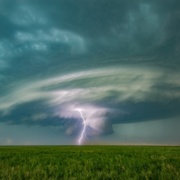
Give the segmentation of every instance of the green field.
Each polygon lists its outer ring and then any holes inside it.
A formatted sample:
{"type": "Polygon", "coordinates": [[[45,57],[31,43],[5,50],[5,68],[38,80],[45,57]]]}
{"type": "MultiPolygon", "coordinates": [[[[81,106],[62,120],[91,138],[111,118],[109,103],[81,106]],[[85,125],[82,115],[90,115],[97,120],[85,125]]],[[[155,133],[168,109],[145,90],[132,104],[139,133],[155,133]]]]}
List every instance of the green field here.
{"type": "Polygon", "coordinates": [[[180,147],[173,147],[137,146],[0,146],[0,180],[17,179],[17,180],[36,179],[44,180],[49,179],[78,179],[76,180],[84,179],[100,179],[98,180],[107,179],[150,179],[154,180],[159,179],[165,180],[172,179],[180,179],[180,147]]]}

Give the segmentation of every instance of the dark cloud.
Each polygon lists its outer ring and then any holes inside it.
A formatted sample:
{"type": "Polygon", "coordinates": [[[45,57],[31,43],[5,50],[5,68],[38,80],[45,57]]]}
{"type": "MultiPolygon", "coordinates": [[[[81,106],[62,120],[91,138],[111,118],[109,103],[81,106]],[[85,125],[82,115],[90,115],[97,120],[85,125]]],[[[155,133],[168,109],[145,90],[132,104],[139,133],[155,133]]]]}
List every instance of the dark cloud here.
{"type": "Polygon", "coordinates": [[[9,124],[19,124],[47,126],[63,126],[65,133],[77,135],[82,126],[77,112],[72,111],[77,107],[85,107],[88,124],[89,137],[93,135],[107,134],[112,132],[112,123],[132,123],[171,119],[179,117],[180,97],[179,71],[180,43],[180,4],[178,0],[167,1],[160,0],[154,1],[106,0],[102,1],[94,0],[65,0],[59,1],[37,0],[27,1],[17,0],[13,1],[7,0],[0,2],[0,90],[1,94],[0,101],[0,121],[9,124]]]}
{"type": "Polygon", "coordinates": [[[133,102],[127,102],[124,104],[119,105],[119,108],[117,108],[123,112],[124,113],[119,114],[119,118],[117,115],[113,118],[112,122],[115,123],[129,123],[145,121],[150,121],[155,120],[172,118],[179,117],[180,115],[179,109],[180,105],[180,103],[172,101],[172,102],[165,103],[149,102],[141,102],[137,103],[133,102]]]}

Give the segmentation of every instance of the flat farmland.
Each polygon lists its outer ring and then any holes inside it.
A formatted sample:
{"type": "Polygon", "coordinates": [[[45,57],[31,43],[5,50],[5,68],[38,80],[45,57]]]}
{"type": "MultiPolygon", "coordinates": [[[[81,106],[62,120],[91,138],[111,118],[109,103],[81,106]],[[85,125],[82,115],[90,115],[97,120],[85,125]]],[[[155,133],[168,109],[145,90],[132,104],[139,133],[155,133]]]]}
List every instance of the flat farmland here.
{"type": "Polygon", "coordinates": [[[153,179],[151,180],[160,179],[164,180],[173,179],[180,179],[180,146],[0,146],[0,180],[8,180],[12,179],[16,180],[38,179],[42,180],[51,179],[74,179],[81,180],[90,179],[100,179],[98,180],[107,179],[153,179]]]}

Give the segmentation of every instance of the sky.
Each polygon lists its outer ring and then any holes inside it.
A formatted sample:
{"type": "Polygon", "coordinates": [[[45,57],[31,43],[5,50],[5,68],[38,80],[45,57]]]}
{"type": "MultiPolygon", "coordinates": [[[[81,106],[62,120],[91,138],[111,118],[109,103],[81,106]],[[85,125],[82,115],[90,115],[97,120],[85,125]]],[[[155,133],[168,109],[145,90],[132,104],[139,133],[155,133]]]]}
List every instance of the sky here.
{"type": "Polygon", "coordinates": [[[33,145],[98,144],[165,144],[169,145],[180,144],[180,65],[180,0],[139,0],[135,1],[129,0],[50,0],[0,0],[0,145],[33,145]]]}

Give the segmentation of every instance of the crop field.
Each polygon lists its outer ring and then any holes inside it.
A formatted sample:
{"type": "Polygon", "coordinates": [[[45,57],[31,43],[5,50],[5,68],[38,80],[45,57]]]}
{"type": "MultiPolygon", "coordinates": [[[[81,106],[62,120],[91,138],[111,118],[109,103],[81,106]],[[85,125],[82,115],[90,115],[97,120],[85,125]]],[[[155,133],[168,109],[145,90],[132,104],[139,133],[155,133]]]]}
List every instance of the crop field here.
{"type": "Polygon", "coordinates": [[[138,146],[0,146],[0,180],[7,180],[11,179],[16,180],[38,179],[42,180],[51,179],[69,179],[67,180],[75,179],[79,180],[92,179],[97,179],[101,180],[106,179],[153,179],[151,180],[160,179],[164,180],[173,179],[180,179],[180,147],[138,146]]]}

